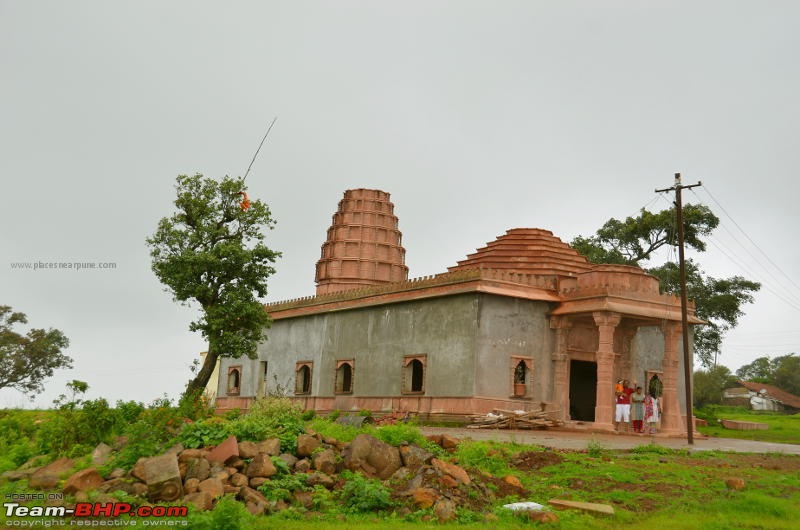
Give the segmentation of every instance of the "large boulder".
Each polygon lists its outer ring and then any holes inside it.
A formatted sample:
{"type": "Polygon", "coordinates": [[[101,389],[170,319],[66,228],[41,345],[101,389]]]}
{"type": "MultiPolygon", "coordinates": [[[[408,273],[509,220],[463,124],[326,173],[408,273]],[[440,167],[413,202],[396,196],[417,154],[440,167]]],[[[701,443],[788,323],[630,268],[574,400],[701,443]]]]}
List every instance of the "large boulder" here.
{"type": "Polygon", "coordinates": [[[245,473],[249,478],[260,477],[271,477],[277,473],[277,470],[269,455],[259,453],[250,463],[247,467],[245,473]]]}
{"type": "Polygon", "coordinates": [[[152,501],[166,501],[168,502],[177,500],[183,496],[183,485],[180,474],[178,462],[177,453],[172,452],[158,456],[145,459],[143,463],[145,480],[148,490],[148,498],[152,501]]]}
{"type": "Polygon", "coordinates": [[[359,471],[370,477],[376,477],[384,480],[388,478],[403,465],[398,449],[370,435],[360,434],[341,452],[344,466],[353,471],[359,471]]]}
{"type": "Polygon", "coordinates": [[[204,449],[192,448],[185,449],[178,455],[179,462],[186,462],[191,459],[200,458],[206,458],[210,452],[204,449]]]}
{"type": "Polygon", "coordinates": [[[455,503],[451,500],[446,498],[441,498],[434,504],[433,509],[434,514],[440,522],[445,522],[453,520],[456,518],[455,508],[456,509],[455,503]]]}
{"type": "Polygon", "coordinates": [[[214,462],[214,461],[223,463],[227,461],[228,459],[239,456],[238,442],[235,436],[231,436],[210,451],[208,456],[208,460],[214,462]]]}
{"type": "Polygon", "coordinates": [[[414,470],[430,463],[434,455],[431,453],[415,445],[406,445],[399,448],[400,455],[404,466],[414,470]]]}
{"type": "Polygon", "coordinates": [[[186,471],[184,480],[187,480],[191,478],[195,478],[201,481],[206,480],[210,475],[210,463],[204,458],[190,458],[185,462],[186,466],[186,471]]]}
{"type": "Polygon", "coordinates": [[[249,480],[247,476],[243,474],[239,473],[235,473],[230,477],[229,481],[231,485],[235,486],[240,488],[244,486],[248,486],[249,480]]]}
{"type": "Polygon", "coordinates": [[[447,475],[455,479],[459,483],[467,484],[467,485],[471,484],[471,479],[464,469],[457,465],[434,458],[431,462],[434,468],[447,475]]]}
{"type": "Polygon", "coordinates": [[[297,437],[297,447],[296,454],[300,457],[307,457],[311,456],[313,452],[322,443],[315,436],[307,434],[302,434],[297,437]]]}
{"type": "Polygon", "coordinates": [[[224,482],[217,478],[208,478],[208,479],[201,481],[198,486],[198,490],[201,492],[207,492],[213,498],[218,498],[223,496],[225,492],[224,489],[224,482]]]}
{"type": "Polygon", "coordinates": [[[435,490],[431,488],[416,488],[411,493],[412,500],[417,507],[421,509],[427,509],[433,506],[442,496],[435,490]]]}
{"type": "Polygon", "coordinates": [[[312,457],[313,468],[328,475],[332,475],[336,473],[336,455],[334,451],[330,449],[325,450],[314,454],[312,457]]]}
{"type": "Polygon", "coordinates": [[[242,441],[238,443],[238,456],[243,459],[251,459],[259,453],[259,449],[256,443],[251,441],[242,441]]]}
{"type": "Polygon", "coordinates": [[[106,464],[113,450],[112,447],[104,443],[100,443],[92,452],[92,463],[96,466],[102,466],[106,464]]]}
{"type": "Polygon", "coordinates": [[[98,488],[104,481],[103,477],[100,474],[95,468],[87,468],[73,474],[66,482],[63,491],[64,494],[69,495],[73,495],[79,491],[89,491],[98,488]]]}
{"type": "Polygon", "coordinates": [[[207,511],[212,509],[213,505],[213,498],[207,491],[197,491],[199,492],[190,493],[183,497],[183,502],[185,503],[192,504],[198,511],[207,511]]]}
{"type": "Polygon", "coordinates": [[[38,489],[52,489],[57,485],[62,476],[68,473],[74,467],[74,461],[68,458],[61,458],[49,464],[40,468],[31,475],[29,479],[29,486],[38,489]]]}
{"type": "Polygon", "coordinates": [[[306,483],[309,486],[313,487],[317,485],[321,485],[327,489],[333,489],[335,484],[335,480],[330,476],[322,472],[316,471],[311,473],[307,476],[306,483]]]}
{"type": "Polygon", "coordinates": [[[281,450],[281,444],[280,440],[276,438],[273,438],[262,441],[257,444],[258,450],[259,452],[267,454],[271,456],[276,456],[280,454],[281,450]]]}
{"type": "Polygon", "coordinates": [[[244,486],[239,491],[238,496],[245,504],[247,510],[254,515],[260,515],[265,512],[269,504],[266,498],[258,491],[252,488],[244,486]]]}

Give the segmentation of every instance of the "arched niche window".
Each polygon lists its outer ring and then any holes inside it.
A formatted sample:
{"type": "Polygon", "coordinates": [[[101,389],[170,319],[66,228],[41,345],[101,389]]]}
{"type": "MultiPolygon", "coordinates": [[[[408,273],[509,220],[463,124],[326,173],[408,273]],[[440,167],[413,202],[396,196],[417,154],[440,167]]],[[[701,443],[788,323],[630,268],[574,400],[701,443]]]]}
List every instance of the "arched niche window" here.
{"type": "Polygon", "coordinates": [[[235,366],[228,367],[227,386],[227,395],[236,395],[240,394],[241,371],[242,369],[240,365],[235,366]]]}
{"type": "Polygon", "coordinates": [[[405,356],[403,364],[403,393],[424,393],[425,383],[425,375],[427,360],[427,355],[418,355],[416,356],[405,356]]]}
{"type": "Polygon", "coordinates": [[[310,362],[298,362],[296,365],[295,394],[309,394],[311,391],[311,386],[313,367],[313,363],[309,361],[310,362]]]}
{"type": "Polygon", "coordinates": [[[531,381],[532,359],[520,357],[511,357],[511,378],[513,397],[523,397],[528,395],[531,381]]]}
{"type": "Polygon", "coordinates": [[[354,360],[345,360],[343,361],[338,361],[335,376],[335,392],[344,394],[353,392],[354,360]]]}

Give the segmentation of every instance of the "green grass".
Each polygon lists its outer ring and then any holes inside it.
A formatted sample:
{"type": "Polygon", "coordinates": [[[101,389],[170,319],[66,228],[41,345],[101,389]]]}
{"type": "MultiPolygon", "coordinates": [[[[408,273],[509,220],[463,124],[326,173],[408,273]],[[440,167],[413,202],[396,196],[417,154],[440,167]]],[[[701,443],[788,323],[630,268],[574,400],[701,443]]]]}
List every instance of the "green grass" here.
{"type": "Polygon", "coordinates": [[[772,413],[759,413],[746,410],[739,407],[710,406],[697,411],[697,415],[709,421],[709,426],[697,429],[704,435],[715,437],[731,438],[780,443],[800,444],[800,414],[791,415],[772,413]],[[717,423],[716,419],[725,419],[765,423],[770,427],[766,430],[743,431],[727,429],[717,423]]]}

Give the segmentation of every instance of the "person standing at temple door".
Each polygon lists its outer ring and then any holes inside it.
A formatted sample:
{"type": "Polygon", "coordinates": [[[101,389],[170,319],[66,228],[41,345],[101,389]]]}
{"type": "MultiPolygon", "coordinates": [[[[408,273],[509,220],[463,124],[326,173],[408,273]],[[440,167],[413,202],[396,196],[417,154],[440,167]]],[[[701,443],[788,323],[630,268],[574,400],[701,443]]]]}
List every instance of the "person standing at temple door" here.
{"type": "Polygon", "coordinates": [[[651,394],[647,394],[645,398],[645,422],[651,435],[656,433],[656,426],[660,418],[660,413],[658,399],[651,394]]]}
{"type": "Polygon", "coordinates": [[[630,396],[632,392],[628,385],[629,385],[627,380],[622,380],[622,391],[616,395],[615,420],[615,432],[620,433],[620,422],[624,423],[624,429],[627,433],[630,420],[630,411],[631,405],[630,396]]]}
{"type": "Polygon", "coordinates": [[[643,433],[643,423],[645,416],[645,408],[644,403],[645,399],[645,395],[642,390],[642,386],[636,386],[635,392],[631,394],[630,398],[631,402],[631,418],[633,425],[634,432],[639,433],[643,433]]]}

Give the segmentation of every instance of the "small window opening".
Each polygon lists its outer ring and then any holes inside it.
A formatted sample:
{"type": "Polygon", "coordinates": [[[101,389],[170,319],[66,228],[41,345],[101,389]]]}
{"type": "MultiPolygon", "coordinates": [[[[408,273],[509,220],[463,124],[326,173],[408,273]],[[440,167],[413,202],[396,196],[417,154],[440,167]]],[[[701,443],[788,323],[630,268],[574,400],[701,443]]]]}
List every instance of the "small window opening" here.
{"type": "Polygon", "coordinates": [[[336,373],[335,388],[337,393],[351,393],[353,390],[353,368],[351,362],[342,362],[337,369],[336,373]]]}
{"type": "Polygon", "coordinates": [[[235,395],[240,393],[241,367],[238,366],[234,367],[230,367],[228,372],[227,389],[227,394],[235,395]]]}
{"type": "Polygon", "coordinates": [[[296,377],[295,394],[306,394],[310,393],[311,387],[311,380],[312,372],[310,364],[305,363],[298,366],[296,373],[296,377]]]}

